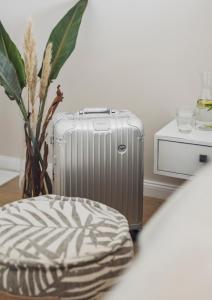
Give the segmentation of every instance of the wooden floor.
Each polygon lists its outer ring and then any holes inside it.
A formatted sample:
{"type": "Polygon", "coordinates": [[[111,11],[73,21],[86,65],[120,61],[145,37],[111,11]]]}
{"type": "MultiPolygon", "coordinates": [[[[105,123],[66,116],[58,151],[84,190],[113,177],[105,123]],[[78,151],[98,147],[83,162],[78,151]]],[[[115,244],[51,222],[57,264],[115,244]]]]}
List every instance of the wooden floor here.
{"type": "MultiPolygon", "coordinates": [[[[18,180],[16,179],[0,187],[0,206],[1,206],[7,203],[17,200],[21,198],[21,194],[18,187],[18,180]]],[[[145,197],[144,198],[144,208],[143,223],[145,224],[149,219],[157,210],[163,202],[163,200],[153,198],[145,197]]]]}

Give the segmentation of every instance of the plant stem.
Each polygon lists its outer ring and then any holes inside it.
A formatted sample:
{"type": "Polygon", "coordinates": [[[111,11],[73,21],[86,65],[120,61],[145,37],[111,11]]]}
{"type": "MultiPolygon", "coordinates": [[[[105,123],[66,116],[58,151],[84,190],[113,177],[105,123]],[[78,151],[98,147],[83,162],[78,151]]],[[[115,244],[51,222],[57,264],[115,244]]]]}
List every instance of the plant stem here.
{"type": "Polygon", "coordinates": [[[47,86],[45,94],[44,99],[40,99],[40,104],[38,118],[36,130],[36,139],[38,140],[39,138],[41,127],[44,111],[46,100],[48,92],[48,88],[47,86]]]}
{"type": "MultiPolygon", "coordinates": [[[[36,154],[38,158],[38,163],[39,161],[43,169],[45,167],[44,164],[40,151],[39,145],[38,144],[38,140],[35,138],[31,127],[30,124],[27,112],[22,98],[21,98],[17,100],[16,101],[20,109],[27,127],[28,129],[30,139],[32,142],[34,155],[36,154]]],[[[53,192],[52,191],[51,179],[50,178],[47,172],[45,172],[45,177],[46,183],[49,193],[53,192]]],[[[45,102],[44,105],[45,107],[45,102]]],[[[41,120],[42,122],[42,117],[41,120]]],[[[43,109],[44,111],[44,108],[43,109]]]]}
{"type": "Polygon", "coordinates": [[[18,105],[20,109],[23,116],[25,122],[28,121],[28,115],[26,109],[24,105],[23,100],[21,97],[20,99],[16,100],[16,102],[18,105]]]}

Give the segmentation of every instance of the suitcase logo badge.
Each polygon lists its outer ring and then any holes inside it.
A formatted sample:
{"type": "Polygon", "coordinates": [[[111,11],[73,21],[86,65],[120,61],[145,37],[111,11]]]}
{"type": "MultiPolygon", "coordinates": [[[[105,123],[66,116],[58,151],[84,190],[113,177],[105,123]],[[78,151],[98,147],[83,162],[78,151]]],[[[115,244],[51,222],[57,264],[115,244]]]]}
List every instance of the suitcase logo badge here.
{"type": "Polygon", "coordinates": [[[127,146],[123,144],[122,144],[118,146],[118,151],[121,152],[125,152],[127,148],[127,146]]]}

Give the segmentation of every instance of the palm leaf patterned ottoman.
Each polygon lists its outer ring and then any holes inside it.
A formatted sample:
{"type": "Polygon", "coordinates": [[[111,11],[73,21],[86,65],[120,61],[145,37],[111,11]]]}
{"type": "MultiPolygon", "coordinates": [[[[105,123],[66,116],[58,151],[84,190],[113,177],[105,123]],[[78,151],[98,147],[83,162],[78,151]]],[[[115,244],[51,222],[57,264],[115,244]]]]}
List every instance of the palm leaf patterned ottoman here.
{"type": "Polygon", "coordinates": [[[6,205],[0,208],[0,291],[13,295],[25,297],[55,297],[61,299],[101,299],[106,291],[117,282],[119,275],[128,265],[133,255],[133,245],[129,233],[128,223],[125,217],[115,210],[105,205],[86,199],[61,197],[53,195],[48,195],[29,199],[21,200],[6,205]]]}

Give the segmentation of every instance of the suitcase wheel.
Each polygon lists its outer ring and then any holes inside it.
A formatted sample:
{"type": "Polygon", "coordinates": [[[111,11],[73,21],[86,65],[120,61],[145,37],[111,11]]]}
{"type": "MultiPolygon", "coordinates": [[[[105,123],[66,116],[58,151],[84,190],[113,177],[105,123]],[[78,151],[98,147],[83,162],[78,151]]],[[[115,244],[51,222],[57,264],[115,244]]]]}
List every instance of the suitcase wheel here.
{"type": "Polygon", "coordinates": [[[131,237],[134,243],[135,241],[136,243],[139,233],[140,233],[140,229],[131,229],[130,232],[131,237]]]}

